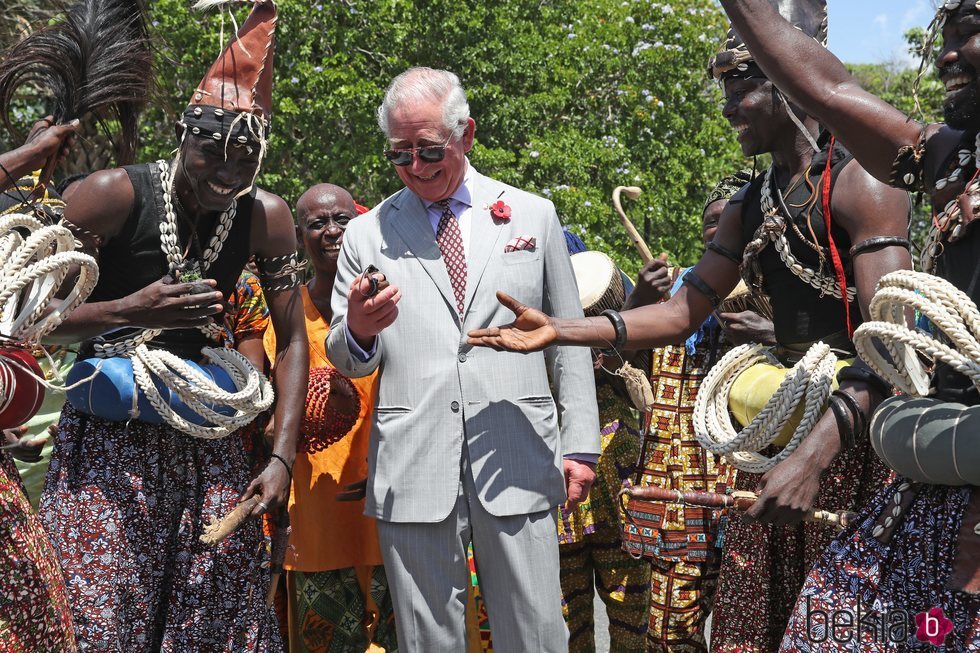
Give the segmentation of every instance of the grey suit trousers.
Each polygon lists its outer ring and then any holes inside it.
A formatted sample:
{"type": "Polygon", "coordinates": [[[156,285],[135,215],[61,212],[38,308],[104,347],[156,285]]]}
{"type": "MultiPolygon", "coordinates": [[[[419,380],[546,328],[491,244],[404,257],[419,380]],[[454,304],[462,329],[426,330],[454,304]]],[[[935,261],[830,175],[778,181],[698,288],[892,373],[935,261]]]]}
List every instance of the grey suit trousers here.
{"type": "Polygon", "coordinates": [[[561,592],[557,567],[558,551],[555,509],[524,515],[496,517],[486,512],[478,498],[473,479],[464,454],[459,492],[454,509],[444,521],[435,523],[402,523],[378,521],[377,525],[387,578],[392,591],[400,653],[464,653],[466,649],[465,611],[470,580],[466,559],[467,546],[472,541],[481,586],[489,617],[494,649],[498,653],[568,653],[568,632],[561,613],[561,592]]]}

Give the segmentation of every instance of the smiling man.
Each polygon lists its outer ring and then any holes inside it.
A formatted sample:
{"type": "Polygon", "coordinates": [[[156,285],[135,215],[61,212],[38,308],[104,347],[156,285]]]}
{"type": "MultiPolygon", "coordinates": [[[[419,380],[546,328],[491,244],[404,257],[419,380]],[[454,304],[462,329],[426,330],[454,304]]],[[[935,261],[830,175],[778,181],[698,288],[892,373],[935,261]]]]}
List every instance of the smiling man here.
{"type": "MultiPolygon", "coordinates": [[[[772,154],[772,166],[731,199],[705,255],[684,277],[683,286],[665,303],[622,312],[618,319],[596,318],[572,321],[548,318],[504,298],[519,316],[512,324],[475,332],[469,341],[519,352],[554,345],[598,346],[617,341],[628,350],[678,343],[690,335],[734,288],[743,274],[749,286],[769,296],[777,346],[772,352],[786,367],[799,361],[817,341],[833,347],[843,359],[856,355],[849,331],[862,321],[879,278],[888,272],[911,267],[907,236],[908,196],[874,179],[811,117],[783,97],[780,88],[766,77],[737,33],[732,30],[723,50],[710,62],[711,74],[722,82],[726,100],[722,112],[736,132],[744,155],[772,154]]],[[[760,498],[747,514],[750,521],[731,520],[726,531],[718,593],[714,605],[711,644],[713,651],[771,653],[779,644],[807,570],[834,535],[824,526],[800,521],[813,507],[830,511],[855,510],[873,497],[885,479],[885,469],[876,458],[866,438],[853,438],[857,426],[884,397],[855,369],[842,375],[838,400],[854,408],[852,421],[837,419],[835,411],[826,409],[798,447],[763,474],[739,473],[736,488],[757,492],[760,498]]],[[[815,0],[815,11],[795,0],[779,0],[780,10],[792,17],[800,33],[819,47],[826,27],[823,3],[815,0]]]]}
{"type": "Polygon", "coordinates": [[[348,226],[341,250],[332,303],[333,322],[327,343],[330,360],[345,373],[358,378],[378,370],[379,386],[369,456],[366,513],[377,518],[383,558],[394,601],[399,649],[404,652],[466,651],[465,606],[469,578],[465,550],[472,541],[497,651],[567,651],[567,634],[561,612],[555,506],[566,501],[575,504],[587,495],[599,449],[597,408],[589,351],[558,348],[534,356],[500,355],[468,346],[464,333],[504,317],[493,291],[503,287],[531,305],[571,317],[582,313],[571,265],[553,204],[479,174],[467,160],[476,127],[457,76],[445,71],[416,67],[392,80],[377,116],[388,143],[385,155],[406,187],[348,226]],[[380,269],[391,285],[373,297],[364,274],[370,264],[380,269]]]}
{"type": "MultiPolygon", "coordinates": [[[[911,438],[910,454],[925,460],[931,446],[932,472],[929,478],[900,476],[879,494],[825,552],[810,573],[781,647],[785,651],[811,650],[815,636],[827,640],[818,650],[926,650],[944,643],[947,651],[980,651],[980,491],[959,477],[956,452],[934,445],[951,436],[955,441],[960,418],[943,423],[933,417],[946,409],[960,416],[976,410],[980,402],[975,383],[956,369],[937,359],[925,406],[912,412],[912,421],[893,429],[885,418],[875,418],[881,442],[918,432],[919,424],[939,423],[930,440],[911,438]],[[903,615],[912,626],[892,639],[867,628],[833,634],[821,629],[823,613],[839,621],[870,609],[877,615],[903,615]],[[949,619],[952,632],[939,628],[949,619]]],[[[980,299],[980,236],[976,221],[980,190],[976,181],[980,152],[980,6],[973,0],[945,0],[928,29],[926,53],[947,90],[943,105],[946,123],[921,124],[860,87],[834,55],[816,46],[775,13],[767,0],[722,0],[722,4],[753,52],[761,68],[802,107],[832,129],[874,176],[897,187],[929,194],[935,216],[921,263],[965,293],[975,305],[980,299]]],[[[891,411],[907,398],[897,397],[889,401],[891,411]]],[[[962,352],[976,364],[975,353],[962,352]]],[[[976,451],[975,439],[968,450],[976,451]]]]}
{"type": "Polygon", "coordinates": [[[221,299],[232,290],[248,258],[254,254],[278,339],[280,362],[276,370],[276,433],[272,459],[253,480],[239,436],[200,440],[165,424],[144,422],[135,410],[127,423],[102,418],[95,401],[90,415],[67,404],[63,411],[40,510],[64,569],[79,647],[84,649],[134,651],[281,651],[277,620],[265,602],[269,574],[262,566],[262,536],[259,520],[251,520],[214,548],[197,541],[204,525],[234,509],[242,495],[259,497],[254,515],[286,504],[308,373],[306,335],[298,289],[295,233],[290,210],[281,198],[253,187],[261,162],[272,106],[272,42],[277,10],[272,2],[257,4],[236,38],[212,66],[194,93],[177,126],[179,147],[176,159],[96,172],[81,183],[66,210],[64,222],[99,260],[100,279],[90,298],[55,334],[65,342],[114,343],[123,351],[149,334],[148,346],[199,362],[203,346],[221,347],[206,328],[214,315],[220,319],[221,299]],[[193,262],[206,278],[201,285],[175,280],[193,262]]]}

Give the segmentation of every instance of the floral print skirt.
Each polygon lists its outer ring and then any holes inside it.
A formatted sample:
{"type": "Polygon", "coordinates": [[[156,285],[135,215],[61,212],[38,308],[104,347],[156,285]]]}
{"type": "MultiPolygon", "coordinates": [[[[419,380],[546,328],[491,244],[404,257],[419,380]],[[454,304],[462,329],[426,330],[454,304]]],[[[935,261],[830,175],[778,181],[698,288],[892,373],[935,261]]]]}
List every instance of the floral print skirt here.
{"type": "Polygon", "coordinates": [[[79,648],[84,651],[243,652],[284,650],[276,617],[265,601],[269,581],[268,544],[258,521],[252,520],[214,548],[199,541],[204,525],[232,510],[250,481],[249,465],[238,434],[214,441],[192,438],[163,425],[113,422],[83,414],[65,405],[39,512],[61,559],[79,648]]]}
{"type": "Polygon", "coordinates": [[[14,462],[7,452],[0,450],[0,653],[33,653],[37,651],[56,651],[60,653],[70,653],[76,650],[72,629],[71,617],[62,576],[55,553],[23,490],[14,462]]]}
{"type": "Polygon", "coordinates": [[[781,647],[782,651],[853,651],[872,652],[899,651],[980,652],[980,596],[947,588],[964,513],[975,488],[923,485],[888,541],[884,544],[871,535],[880,513],[892,507],[894,494],[905,481],[899,478],[878,494],[853,525],[836,538],[810,571],[794,610],[781,647]],[[920,627],[923,613],[930,614],[940,638],[939,643],[928,641],[926,629],[920,627]],[[828,619],[838,627],[827,629],[828,619]]]}

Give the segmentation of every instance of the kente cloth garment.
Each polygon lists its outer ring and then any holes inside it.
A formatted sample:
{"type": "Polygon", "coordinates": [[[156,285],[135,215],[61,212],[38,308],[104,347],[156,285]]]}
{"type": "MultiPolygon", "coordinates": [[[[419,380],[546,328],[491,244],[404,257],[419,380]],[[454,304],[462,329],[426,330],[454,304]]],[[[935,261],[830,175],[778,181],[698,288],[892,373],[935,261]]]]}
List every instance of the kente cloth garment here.
{"type": "Polygon", "coordinates": [[[180,653],[199,650],[217,653],[276,652],[284,650],[274,612],[264,604],[268,586],[268,543],[257,520],[251,520],[214,548],[199,541],[204,525],[233,509],[252,478],[238,433],[216,440],[193,439],[166,426],[138,421],[112,422],[77,412],[67,403],[63,410],[40,510],[41,518],[62,563],[77,641],[83,650],[180,653]]]}
{"type": "Polygon", "coordinates": [[[650,567],[647,561],[634,559],[622,549],[618,494],[625,480],[633,473],[639,453],[640,434],[636,429],[636,414],[631,404],[617,395],[610,383],[597,384],[597,397],[600,415],[602,452],[596,467],[596,479],[589,494],[589,499],[569,514],[559,508],[559,551],[563,614],[569,629],[569,650],[573,653],[595,650],[593,607],[594,595],[599,594],[609,619],[610,650],[623,653],[644,653],[649,594],[650,567]]]}
{"type": "Polygon", "coordinates": [[[467,653],[493,653],[493,646],[488,614],[480,586],[472,542],[467,549],[467,563],[470,574],[470,582],[467,588],[466,618],[467,636],[467,653]]]}
{"type": "Polygon", "coordinates": [[[456,217],[450,208],[447,199],[437,203],[443,212],[438,225],[436,239],[443,257],[452,286],[457,304],[458,314],[463,314],[466,291],[467,266],[460,228],[456,217]]]}
{"type": "Polygon", "coordinates": [[[649,623],[647,633],[647,653],[707,653],[704,628],[716,592],[720,564],[717,558],[706,562],[693,562],[666,560],[655,558],[650,559],[651,570],[649,623]]]}
{"type": "MultiPolygon", "coordinates": [[[[358,566],[382,564],[375,520],[363,515],[363,502],[338,502],[335,497],[347,485],[367,478],[367,456],[371,425],[371,414],[376,403],[377,377],[375,373],[365,377],[351,379],[360,396],[361,410],[355,425],[347,435],[317,453],[298,452],[293,467],[293,483],[289,504],[291,532],[285,564],[285,569],[309,572],[326,571],[358,566]],[[325,534],[323,524],[330,524],[330,532],[325,534]]],[[[309,343],[310,368],[333,367],[326,355],[324,344],[330,327],[312,301],[306,286],[300,288],[309,343]]],[[[275,334],[273,329],[267,329],[264,341],[267,356],[273,361],[275,356],[275,334]]]]}
{"type": "MultiPolygon", "coordinates": [[[[719,587],[713,606],[711,640],[712,650],[721,653],[771,653],[778,649],[798,595],[811,567],[836,534],[833,528],[819,524],[807,523],[781,527],[758,523],[748,524],[732,514],[725,531],[719,587]]],[[[867,504],[881,489],[890,475],[874,453],[868,440],[864,438],[854,448],[840,454],[823,474],[815,507],[829,511],[856,511],[867,504]]],[[[736,489],[756,491],[760,475],[740,472],[736,481],[736,489]]]]}
{"type": "Polygon", "coordinates": [[[74,653],[76,647],[67,595],[58,559],[38,518],[34,513],[25,495],[16,469],[8,452],[0,450],[0,653],[27,653],[42,652],[74,653]]]}
{"type": "Polygon", "coordinates": [[[233,347],[238,343],[247,338],[263,335],[271,323],[269,311],[258,277],[254,274],[246,270],[241,273],[234,289],[227,299],[228,307],[223,326],[226,347],[233,347]]]}
{"type": "MultiPolygon", "coordinates": [[[[653,350],[651,362],[651,382],[654,398],[651,423],[647,437],[641,486],[652,486],[683,491],[730,492],[737,470],[722,463],[701,447],[694,434],[693,413],[697,391],[711,365],[726,353],[727,347],[719,344],[720,329],[714,328],[697,346],[692,354],[682,345],[673,345],[653,350]]],[[[659,532],[655,533],[658,557],[664,560],[693,562],[713,560],[723,512],[715,510],[663,502],[652,502],[648,507],[654,519],[660,518],[659,532]]]]}
{"type": "Polygon", "coordinates": [[[977,488],[923,485],[887,544],[879,542],[871,533],[879,514],[890,509],[897,487],[905,480],[899,477],[877,495],[852,525],[835,538],[810,570],[791,617],[780,650],[784,652],[809,651],[851,651],[860,649],[861,653],[883,653],[887,651],[919,651],[980,652],[980,595],[950,590],[946,587],[957,548],[957,539],[971,495],[977,488]],[[916,615],[937,607],[952,624],[953,630],[946,636],[944,649],[917,639],[916,615]],[[824,624],[836,614],[838,623],[849,620],[855,626],[828,633],[824,624]]]}
{"type": "Polygon", "coordinates": [[[339,569],[323,572],[287,572],[289,591],[296,596],[295,614],[290,616],[290,636],[289,649],[291,653],[396,653],[397,645],[391,600],[383,566],[339,569]]]}
{"type": "MultiPolygon", "coordinates": [[[[40,458],[32,463],[14,459],[16,467],[24,486],[24,490],[33,509],[37,510],[54,446],[54,439],[52,438],[42,447],[40,458]]],[[[65,393],[47,390],[40,409],[26,424],[29,434],[33,436],[47,435],[49,426],[58,422],[65,399],[65,393]]],[[[76,353],[65,348],[46,346],[62,378],[66,377],[76,359],[76,353]]],[[[48,381],[56,379],[45,355],[36,357],[48,381]]]]}
{"type": "Polygon", "coordinates": [[[639,454],[640,433],[637,429],[637,416],[632,404],[618,396],[609,383],[598,383],[596,389],[601,428],[600,433],[601,454],[596,469],[596,477],[588,497],[571,512],[566,512],[563,506],[558,508],[558,534],[559,544],[582,542],[584,536],[595,533],[598,528],[620,529],[620,518],[618,494],[627,478],[633,473],[639,454]]]}

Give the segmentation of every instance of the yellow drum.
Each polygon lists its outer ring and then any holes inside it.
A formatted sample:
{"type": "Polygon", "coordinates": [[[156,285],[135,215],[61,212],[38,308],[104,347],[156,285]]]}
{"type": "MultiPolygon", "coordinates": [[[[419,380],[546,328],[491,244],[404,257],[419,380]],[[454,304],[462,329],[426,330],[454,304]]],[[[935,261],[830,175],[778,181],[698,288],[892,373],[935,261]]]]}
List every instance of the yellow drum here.
{"type": "MultiPolygon", "coordinates": [[[[765,406],[784,380],[789,370],[784,367],[766,363],[758,363],[746,369],[736,378],[731,387],[729,397],[729,409],[740,426],[745,427],[765,406]]],[[[773,444],[784,447],[789,441],[794,431],[801,421],[805,404],[801,402],[781,430],[779,435],[773,444]]],[[[838,360],[836,367],[837,371],[852,364],[854,359],[838,360]]],[[[835,377],[832,383],[832,389],[837,390],[838,384],[835,377]]]]}

